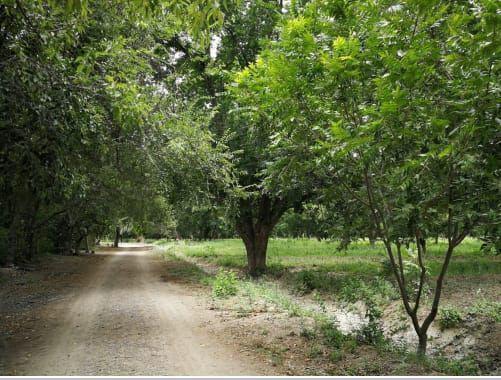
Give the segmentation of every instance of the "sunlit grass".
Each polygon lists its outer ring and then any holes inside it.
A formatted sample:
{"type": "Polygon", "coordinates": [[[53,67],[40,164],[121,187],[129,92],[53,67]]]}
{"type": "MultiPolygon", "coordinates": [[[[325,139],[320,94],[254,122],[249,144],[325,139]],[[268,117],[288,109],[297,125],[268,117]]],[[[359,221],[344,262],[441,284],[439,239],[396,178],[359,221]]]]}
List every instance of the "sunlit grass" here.
{"type": "MultiPolygon", "coordinates": [[[[382,244],[378,243],[373,247],[366,241],[352,242],[346,251],[338,251],[338,241],[320,241],[312,239],[271,239],[269,243],[267,263],[270,268],[275,271],[282,269],[303,269],[318,270],[330,272],[373,276],[378,274],[382,269],[382,263],[387,257],[382,244]]],[[[246,254],[244,245],[240,239],[224,239],[220,240],[198,242],[192,241],[185,241],[172,244],[186,256],[200,258],[224,267],[240,269],[246,267],[246,254]]],[[[480,242],[475,239],[466,239],[455,251],[448,271],[449,275],[468,275],[501,274],[501,258],[483,254],[480,250],[480,242]]],[[[426,262],[432,276],[440,271],[444,254],[447,248],[447,241],[439,240],[438,244],[431,240],[427,244],[427,253],[426,262]]],[[[407,254],[405,258],[409,259],[411,255],[407,254]]]]}

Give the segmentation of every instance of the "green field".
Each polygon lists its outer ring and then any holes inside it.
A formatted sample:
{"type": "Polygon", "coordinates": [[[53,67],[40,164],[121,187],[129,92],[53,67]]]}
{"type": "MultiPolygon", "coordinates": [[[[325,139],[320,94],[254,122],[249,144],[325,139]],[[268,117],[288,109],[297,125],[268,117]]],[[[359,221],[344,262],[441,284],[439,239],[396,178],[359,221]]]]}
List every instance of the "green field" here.
{"type": "MultiPolygon", "coordinates": [[[[312,239],[272,239],[269,243],[267,260],[270,273],[287,269],[307,269],[341,273],[373,276],[383,271],[386,255],[381,242],[372,247],[367,241],[352,242],[346,251],[338,251],[338,242],[332,241],[320,241],[312,239]]],[[[239,269],[244,269],[246,265],[245,247],[240,239],[225,239],[199,242],[193,241],[184,241],[176,243],[169,243],[166,245],[190,257],[200,258],[224,267],[239,269]]],[[[466,275],[501,274],[501,261],[499,257],[484,254],[480,250],[480,241],[473,239],[466,239],[456,250],[448,271],[449,275],[466,275]]],[[[428,242],[427,263],[431,275],[437,274],[441,266],[442,258],[447,246],[446,241],[433,242],[428,242]]],[[[405,254],[406,260],[412,260],[412,251],[405,254]]]]}

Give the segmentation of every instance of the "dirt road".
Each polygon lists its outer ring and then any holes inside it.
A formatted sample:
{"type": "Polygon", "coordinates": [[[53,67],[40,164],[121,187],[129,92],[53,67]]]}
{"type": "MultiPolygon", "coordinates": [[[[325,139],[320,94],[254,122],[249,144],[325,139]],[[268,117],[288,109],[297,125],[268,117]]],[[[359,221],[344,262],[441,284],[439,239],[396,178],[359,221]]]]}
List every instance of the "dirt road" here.
{"type": "Polygon", "coordinates": [[[46,327],[36,338],[19,345],[4,344],[7,350],[4,366],[8,374],[27,375],[258,375],[267,373],[267,367],[251,356],[245,356],[222,337],[218,337],[208,329],[210,315],[190,288],[169,279],[169,272],[163,259],[151,252],[132,248],[99,253],[91,269],[84,273],[81,283],[73,292],[72,296],[45,306],[46,311],[38,317],[36,325],[46,327]]]}

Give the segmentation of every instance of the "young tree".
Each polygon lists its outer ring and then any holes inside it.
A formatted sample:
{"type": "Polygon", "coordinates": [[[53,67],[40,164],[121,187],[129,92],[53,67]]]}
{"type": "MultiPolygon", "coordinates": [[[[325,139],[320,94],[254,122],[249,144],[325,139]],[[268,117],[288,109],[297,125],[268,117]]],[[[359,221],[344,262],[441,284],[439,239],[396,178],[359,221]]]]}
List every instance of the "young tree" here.
{"type": "Polygon", "coordinates": [[[332,99],[337,108],[330,134],[332,138],[331,152],[339,164],[336,176],[357,199],[369,209],[374,228],[383,242],[407,312],[419,338],[418,353],[424,356],[427,345],[427,332],[437,313],[446,272],[455,249],[476,225],[487,222],[492,211],[492,196],[499,193],[492,164],[496,160],[491,147],[495,144],[497,107],[494,87],[497,80],[493,70],[494,49],[489,45],[495,44],[495,17],[491,2],[484,2],[473,10],[461,5],[452,5],[437,1],[432,4],[409,3],[395,9],[364,5],[351,8],[358,16],[368,15],[354,37],[337,37],[333,43],[333,51],[324,58],[327,88],[334,95],[332,99]],[[437,220],[440,221],[440,235],[446,237],[448,244],[440,271],[436,279],[431,307],[422,318],[419,314],[424,285],[428,275],[426,263],[426,240],[437,228],[437,220]],[[415,293],[409,285],[413,278],[406,272],[405,257],[412,261],[413,255],[402,246],[407,240],[414,243],[419,276],[415,293]],[[361,178],[356,187],[350,177],[361,178]]]}

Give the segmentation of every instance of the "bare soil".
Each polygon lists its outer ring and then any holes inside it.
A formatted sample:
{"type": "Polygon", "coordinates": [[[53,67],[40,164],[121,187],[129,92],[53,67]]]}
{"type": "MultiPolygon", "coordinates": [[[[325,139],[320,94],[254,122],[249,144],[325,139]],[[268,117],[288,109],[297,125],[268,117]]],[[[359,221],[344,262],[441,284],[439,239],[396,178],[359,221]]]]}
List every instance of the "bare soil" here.
{"type": "Polygon", "coordinates": [[[260,357],[242,349],[234,339],[218,336],[211,328],[217,315],[205,307],[197,289],[177,280],[169,275],[169,263],[151,252],[135,248],[110,250],[83,257],[48,257],[34,272],[22,272],[11,269],[3,269],[0,296],[0,375],[256,375],[281,374],[278,370],[260,357]]]}

